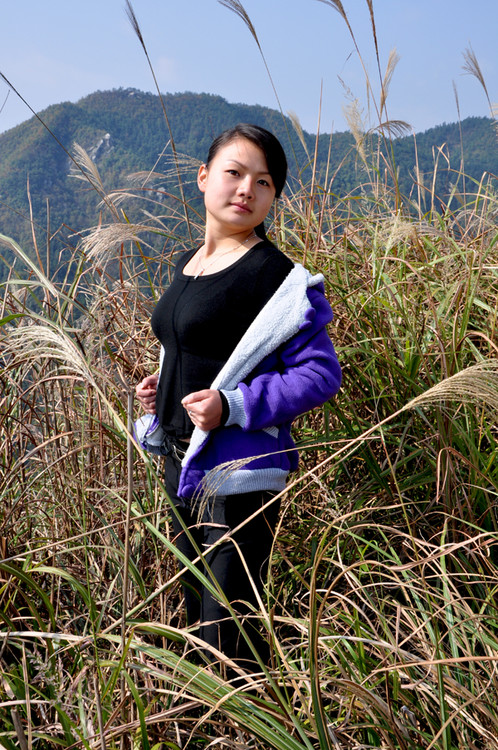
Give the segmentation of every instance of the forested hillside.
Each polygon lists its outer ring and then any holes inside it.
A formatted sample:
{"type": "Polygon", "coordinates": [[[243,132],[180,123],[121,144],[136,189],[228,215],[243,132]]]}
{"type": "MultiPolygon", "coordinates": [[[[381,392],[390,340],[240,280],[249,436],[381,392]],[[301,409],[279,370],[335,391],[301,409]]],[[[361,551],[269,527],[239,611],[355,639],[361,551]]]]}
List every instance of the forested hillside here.
{"type": "MultiPolygon", "coordinates": [[[[46,255],[47,237],[51,237],[49,253],[55,263],[65,243],[76,244],[78,233],[98,221],[99,195],[74,176],[75,168],[67,152],[72,153],[75,142],[90,154],[102,177],[106,190],[125,187],[128,174],[143,170],[166,171],[171,157],[170,136],[159,97],[131,89],[107,92],[96,92],[75,104],[67,102],[49,107],[39,117],[51,132],[34,117],[17,127],[0,135],[0,233],[13,237],[29,252],[32,245],[29,195],[40,248],[46,255]]],[[[290,119],[282,117],[278,111],[263,107],[229,103],[219,96],[186,93],[164,95],[164,102],[177,151],[202,160],[214,135],[238,121],[249,121],[268,127],[282,140],[288,154],[292,174],[308,171],[311,180],[310,160],[290,119]]],[[[463,147],[465,174],[479,181],[484,169],[498,174],[498,155],[494,130],[487,118],[469,118],[459,125],[443,125],[416,136],[417,154],[414,137],[408,136],[395,140],[394,149],[401,191],[409,193],[417,159],[422,181],[432,179],[434,160],[440,149],[446,156],[439,155],[438,194],[447,193],[456,179],[455,171],[460,167],[463,147]]],[[[360,190],[363,178],[351,133],[321,134],[317,155],[317,166],[320,179],[327,173],[331,191],[339,196],[360,190]]],[[[302,137],[312,158],[315,151],[315,135],[303,132],[302,137]]],[[[185,175],[187,198],[192,195],[193,170],[185,175]]],[[[368,148],[387,147],[382,138],[373,137],[368,148]]],[[[166,189],[175,192],[177,182],[172,178],[166,189]]],[[[163,209],[167,198],[162,195],[163,209]]]]}

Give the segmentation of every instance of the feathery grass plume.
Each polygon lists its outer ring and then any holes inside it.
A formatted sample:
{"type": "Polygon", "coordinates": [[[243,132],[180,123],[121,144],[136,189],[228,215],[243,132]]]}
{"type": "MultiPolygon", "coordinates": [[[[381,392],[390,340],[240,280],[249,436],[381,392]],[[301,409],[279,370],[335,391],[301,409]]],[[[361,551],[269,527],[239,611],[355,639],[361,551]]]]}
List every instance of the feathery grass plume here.
{"type": "Polygon", "coordinates": [[[100,262],[113,258],[113,251],[118,250],[125,242],[138,242],[147,247],[151,247],[144,239],[144,234],[149,233],[154,230],[150,226],[139,224],[132,224],[125,222],[117,222],[111,224],[98,226],[87,233],[81,244],[81,248],[84,254],[90,259],[100,262]]]}
{"type": "Polygon", "coordinates": [[[97,166],[85,149],[75,142],[73,145],[73,154],[74,162],[71,166],[69,174],[70,176],[88,183],[97,192],[101,199],[103,204],[110,209],[116,220],[119,218],[117,211],[112,201],[109,201],[97,166]]]}
{"type": "Polygon", "coordinates": [[[409,132],[411,132],[412,128],[408,122],[400,120],[388,120],[377,125],[371,128],[368,132],[369,135],[377,132],[387,136],[389,138],[400,138],[404,136],[409,132]]]}
{"type": "Polygon", "coordinates": [[[380,57],[375,18],[373,4],[373,0],[367,0],[367,4],[369,11],[376,58],[378,72],[381,89],[378,113],[381,120],[384,116],[384,111],[387,120],[389,120],[386,104],[389,87],[395,69],[399,61],[399,56],[395,48],[390,52],[386,69],[384,76],[382,76],[380,57]]]}
{"type": "Polygon", "coordinates": [[[188,154],[177,152],[175,160],[171,154],[163,154],[164,158],[164,166],[161,172],[158,172],[153,169],[146,172],[145,171],[135,172],[127,176],[131,184],[145,187],[151,182],[162,181],[176,175],[179,169],[185,184],[195,183],[199,167],[203,164],[202,160],[188,154]],[[190,178],[186,182],[185,178],[190,178]]]}
{"type": "MultiPolygon", "coordinates": [[[[332,8],[338,12],[345,22],[349,32],[364,74],[367,94],[368,109],[373,104],[379,121],[382,119],[380,110],[375,99],[369,74],[354,33],[348,17],[340,0],[317,0],[332,8]]],[[[373,7],[369,5],[371,19],[373,19],[373,7]]],[[[377,51],[377,63],[380,76],[380,63],[377,51]]],[[[373,27],[375,30],[375,23],[373,27]]]]}
{"type": "Polygon", "coordinates": [[[38,325],[34,324],[11,330],[5,345],[5,352],[16,356],[22,363],[30,365],[35,360],[54,360],[61,363],[65,371],[74,373],[87,383],[95,386],[96,383],[92,369],[87,362],[81,350],[77,345],[63,330],[54,328],[47,325],[38,325]]]}
{"type": "Polygon", "coordinates": [[[292,111],[287,112],[289,118],[303,148],[309,160],[309,153],[306,141],[305,140],[303,131],[298,115],[292,111]]]}
{"type": "Polygon", "coordinates": [[[400,59],[399,55],[395,47],[390,52],[384,76],[381,82],[381,88],[379,109],[381,116],[384,111],[391,81],[397,65],[400,59]]]}
{"type": "Polygon", "coordinates": [[[481,85],[484,91],[491,111],[491,103],[486,83],[479,63],[476,55],[471,46],[464,51],[463,56],[465,61],[462,67],[466,74],[468,74],[476,78],[481,85]]]}
{"type": "Polygon", "coordinates": [[[249,30],[255,41],[261,52],[261,46],[254,26],[247,12],[240,1],[241,0],[219,0],[219,3],[239,16],[249,30]]]}
{"type": "Polygon", "coordinates": [[[481,403],[490,414],[498,414],[498,359],[489,359],[471,366],[443,380],[409,402],[403,409],[412,409],[424,404],[438,403],[449,400],[465,403],[481,403]]]}
{"type": "Polygon", "coordinates": [[[341,0],[317,0],[331,7],[338,12],[349,27],[349,21],[343,6],[341,0]]]}
{"type": "Polygon", "coordinates": [[[343,106],[343,113],[350,130],[354,138],[359,156],[365,165],[367,165],[367,154],[365,146],[365,140],[366,134],[362,108],[358,99],[356,98],[347,105],[343,106]]]}
{"type": "MultiPolygon", "coordinates": [[[[433,404],[451,400],[469,404],[480,403],[493,415],[498,413],[498,359],[490,359],[471,366],[441,381],[410,401],[395,412],[386,417],[383,421],[370,426],[363,434],[352,440],[348,441],[324,461],[322,465],[329,463],[361,443],[405,411],[411,410],[423,405],[433,404]]],[[[206,492],[207,496],[214,495],[225,480],[232,474],[256,458],[255,456],[223,463],[207,474],[203,481],[202,490],[206,492]]],[[[312,471],[304,476],[312,476],[312,471]]]]}
{"type": "Polygon", "coordinates": [[[459,97],[457,87],[455,81],[453,81],[453,89],[457,111],[457,113],[459,121],[461,120],[461,114],[459,97]]]}
{"type": "MultiPolygon", "coordinates": [[[[461,116],[460,103],[457,88],[454,80],[453,83],[453,88],[454,94],[458,117],[459,132],[460,138],[460,149],[461,153],[460,162],[460,171],[463,175],[465,166],[464,153],[464,144],[462,127],[461,116]]],[[[463,183],[465,187],[465,179],[463,183]]]]}
{"type": "MultiPolygon", "coordinates": [[[[377,101],[370,78],[367,66],[363,58],[347,15],[340,0],[318,0],[338,11],[346,24],[352,40],[365,77],[368,113],[373,106],[378,124],[376,129],[371,128],[368,132],[380,132],[384,139],[390,140],[405,129],[409,130],[410,126],[402,121],[390,121],[388,116],[386,103],[389,85],[398,60],[397,54],[395,50],[391,52],[384,77],[382,76],[372,0],[367,0],[374,40],[377,65],[381,89],[380,102],[377,101]]],[[[392,144],[386,142],[387,154],[383,157],[385,165],[393,183],[397,205],[401,205],[402,199],[399,189],[396,165],[394,159],[392,144]]],[[[367,166],[364,138],[358,138],[359,132],[349,121],[346,115],[349,126],[355,136],[355,140],[359,154],[365,166],[367,166]]],[[[378,156],[380,152],[380,142],[378,148],[378,156]]],[[[354,114],[351,119],[356,120],[354,114]]],[[[365,126],[363,132],[368,131],[365,126]]]]}
{"type": "MultiPolygon", "coordinates": [[[[167,150],[170,145],[169,140],[165,145],[161,152],[157,155],[156,161],[150,169],[150,173],[154,173],[158,165],[163,158],[167,158],[167,150]]],[[[179,170],[179,161],[181,155],[177,154],[178,168],[179,170]]],[[[148,181],[145,177],[144,184],[148,181]]],[[[173,160],[174,163],[174,157],[173,160]]]]}
{"type": "Polygon", "coordinates": [[[462,67],[465,72],[478,80],[484,91],[488,104],[496,134],[498,135],[498,121],[496,107],[497,105],[492,103],[488,91],[485,79],[476,55],[471,46],[464,51],[463,56],[465,61],[462,67]]]}
{"type": "MultiPolygon", "coordinates": [[[[378,237],[378,244],[385,249],[386,256],[396,246],[400,243],[408,241],[416,242],[418,238],[418,231],[416,225],[412,220],[404,217],[402,213],[399,211],[392,216],[387,217],[380,229],[378,237]]],[[[426,228],[428,235],[432,232],[428,225],[426,228]]]]}

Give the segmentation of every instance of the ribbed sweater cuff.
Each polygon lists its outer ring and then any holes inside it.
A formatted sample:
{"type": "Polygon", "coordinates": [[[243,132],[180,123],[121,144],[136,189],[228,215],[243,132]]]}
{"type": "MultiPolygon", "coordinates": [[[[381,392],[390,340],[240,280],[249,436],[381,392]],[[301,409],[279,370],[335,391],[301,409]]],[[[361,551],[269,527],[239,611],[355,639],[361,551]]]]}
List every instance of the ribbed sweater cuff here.
{"type": "Polygon", "coordinates": [[[225,426],[236,425],[243,427],[245,426],[247,419],[244,407],[243,393],[240,389],[228,390],[220,389],[228,404],[229,410],[228,418],[225,423],[225,426]]]}

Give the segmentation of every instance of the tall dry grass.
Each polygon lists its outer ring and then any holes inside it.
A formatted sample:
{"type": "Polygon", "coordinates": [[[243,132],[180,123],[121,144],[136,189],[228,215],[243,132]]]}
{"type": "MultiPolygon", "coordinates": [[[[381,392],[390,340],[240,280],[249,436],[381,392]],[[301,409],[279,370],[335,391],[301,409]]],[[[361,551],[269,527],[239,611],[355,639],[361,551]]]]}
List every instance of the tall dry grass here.
{"type": "MultiPolygon", "coordinates": [[[[282,498],[282,512],[264,599],[256,613],[273,646],[272,664],[230,682],[198,659],[198,638],[184,626],[177,571],[178,553],[169,535],[170,503],[162,488],[160,463],[133,448],[129,433],[129,395],[136,381],[156,367],[158,351],[147,323],[159,291],[167,282],[173,256],[203,231],[194,211],[187,211],[190,230],[182,231],[185,206],[178,201],[178,233],[143,196],[143,218],[137,225],[127,221],[126,203],[135,196],[134,184],[103,198],[111,208],[109,225],[96,227],[63,261],[65,273],[45,270],[39,250],[34,261],[11,238],[0,238],[19,259],[2,291],[0,319],[2,392],[0,415],[0,638],[0,743],[5,747],[277,748],[404,748],[497,748],[497,438],[497,198],[493,181],[484,179],[465,195],[436,196],[415,181],[412,197],[400,196],[389,147],[385,95],[374,132],[357,127],[359,195],[335,197],[332,163],[322,185],[314,169],[310,182],[292,183],[273,216],[272,234],[291,256],[324,273],[335,316],[332,332],[345,373],[341,396],[295,424],[303,463],[282,498]]],[[[100,178],[80,148],[74,157],[97,185],[100,178]]],[[[174,171],[194,168],[175,154],[174,171]]],[[[381,80],[386,94],[396,59],[381,80]]],[[[343,5],[329,2],[349,24],[343,5]]],[[[374,8],[369,4],[373,33],[376,40],[374,8]]],[[[240,3],[224,2],[241,15],[240,3]]],[[[207,577],[214,596],[223,595],[207,577]]]]}

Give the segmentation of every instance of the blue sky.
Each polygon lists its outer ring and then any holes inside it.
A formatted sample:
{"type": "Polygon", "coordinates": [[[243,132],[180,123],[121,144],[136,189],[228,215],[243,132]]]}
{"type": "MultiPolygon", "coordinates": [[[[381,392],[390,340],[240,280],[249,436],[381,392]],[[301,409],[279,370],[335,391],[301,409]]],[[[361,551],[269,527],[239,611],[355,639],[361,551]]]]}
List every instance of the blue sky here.
{"type": "MultiPolygon", "coordinates": [[[[155,91],[145,56],[126,16],[124,0],[18,0],[4,3],[0,18],[0,70],[36,112],[61,101],[75,101],[94,91],[121,87],[155,91]]],[[[386,66],[390,51],[395,47],[400,58],[391,82],[388,103],[389,117],[409,122],[416,133],[459,118],[453,88],[457,89],[461,117],[489,115],[489,107],[479,82],[463,72],[463,52],[472,46],[480,64],[492,103],[498,101],[497,0],[481,0],[477,6],[465,0],[373,0],[382,68],[386,66]]],[[[241,0],[255,28],[284,113],[292,110],[306,130],[316,132],[322,90],[321,132],[347,130],[342,108],[352,97],[358,99],[371,126],[378,122],[373,114],[370,118],[364,75],[350,35],[341,16],[325,2],[314,0],[241,0]]],[[[257,45],[239,17],[215,0],[132,0],[162,92],[192,91],[219,94],[229,101],[278,107],[276,98],[257,45]]],[[[363,59],[377,93],[378,77],[368,7],[365,0],[342,0],[363,59]]],[[[0,81],[0,133],[29,118],[31,113],[4,82],[0,81]]]]}

